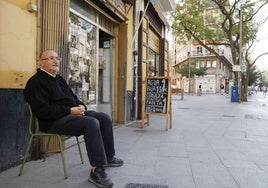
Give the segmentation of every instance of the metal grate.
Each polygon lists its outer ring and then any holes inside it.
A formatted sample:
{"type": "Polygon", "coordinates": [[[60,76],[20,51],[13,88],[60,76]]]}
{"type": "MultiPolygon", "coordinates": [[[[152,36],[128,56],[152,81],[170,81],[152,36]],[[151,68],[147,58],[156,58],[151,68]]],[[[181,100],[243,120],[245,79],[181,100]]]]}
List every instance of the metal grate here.
{"type": "Polygon", "coordinates": [[[150,184],[144,184],[134,183],[130,183],[126,185],[125,188],[168,188],[168,186],[164,185],[150,184]]]}

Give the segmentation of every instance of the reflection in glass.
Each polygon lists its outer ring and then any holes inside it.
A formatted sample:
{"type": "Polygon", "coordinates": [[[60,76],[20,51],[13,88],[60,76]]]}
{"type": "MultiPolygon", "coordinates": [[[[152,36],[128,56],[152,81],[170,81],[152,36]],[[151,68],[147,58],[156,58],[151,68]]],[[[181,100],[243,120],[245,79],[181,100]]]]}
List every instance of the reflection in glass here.
{"type": "Polygon", "coordinates": [[[70,49],[70,53],[69,72],[70,70],[69,79],[69,84],[73,91],[79,98],[82,101],[86,104],[96,104],[96,86],[95,88],[96,80],[96,69],[95,71],[96,63],[96,27],[83,19],[71,13],[70,12],[69,25],[69,33],[70,49]]]}
{"type": "Polygon", "coordinates": [[[151,49],[149,49],[148,64],[148,76],[159,76],[159,55],[151,49]]]}

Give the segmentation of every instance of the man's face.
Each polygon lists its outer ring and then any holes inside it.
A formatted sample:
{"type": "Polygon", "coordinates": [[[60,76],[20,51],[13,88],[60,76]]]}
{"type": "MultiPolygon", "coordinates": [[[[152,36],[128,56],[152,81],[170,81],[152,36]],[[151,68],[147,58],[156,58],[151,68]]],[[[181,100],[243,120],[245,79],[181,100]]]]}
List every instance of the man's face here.
{"type": "Polygon", "coordinates": [[[60,59],[58,56],[58,55],[55,51],[49,50],[45,51],[44,51],[41,56],[40,63],[41,68],[42,68],[46,71],[54,75],[58,73],[59,69],[60,59]]]}

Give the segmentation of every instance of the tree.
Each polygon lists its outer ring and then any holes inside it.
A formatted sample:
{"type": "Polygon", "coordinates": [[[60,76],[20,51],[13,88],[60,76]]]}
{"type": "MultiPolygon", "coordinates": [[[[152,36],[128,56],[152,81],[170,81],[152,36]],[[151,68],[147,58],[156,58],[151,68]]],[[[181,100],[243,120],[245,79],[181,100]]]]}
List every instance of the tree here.
{"type": "Polygon", "coordinates": [[[260,88],[264,87],[262,86],[268,87],[268,81],[267,76],[268,78],[268,72],[264,72],[266,71],[260,73],[258,70],[258,72],[260,75],[258,79],[258,81],[257,79],[254,85],[259,85],[260,88]]]}
{"type": "Polygon", "coordinates": [[[196,66],[196,62],[192,62],[188,61],[190,62],[186,63],[179,68],[180,67],[176,67],[176,72],[178,72],[183,77],[189,78],[189,92],[188,90],[189,94],[192,88],[190,87],[191,85],[192,79],[195,75],[198,76],[202,76],[206,75],[206,71],[209,69],[206,67],[201,67],[197,68],[196,66]]]}
{"type": "Polygon", "coordinates": [[[181,76],[188,78],[190,77],[191,78],[195,76],[195,75],[198,76],[202,76],[206,75],[206,72],[208,68],[204,67],[202,67],[196,68],[196,63],[191,63],[190,67],[189,68],[189,63],[186,63],[188,64],[184,64],[181,68],[178,68],[177,66],[176,71],[177,72],[181,74],[181,76]]]}
{"type": "Polygon", "coordinates": [[[257,83],[258,81],[263,80],[262,72],[261,72],[258,70],[256,65],[252,66],[252,67],[249,72],[248,86],[252,86],[252,85],[257,83]]]}
{"type": "MultiPolygon", "coordinates": [[[[240,62],[239,58],[241,46],[242,46],[245,52],[243,56],[245,60],[243,61],[247,67],[247,71],[242,74],[241,101],[247,101],[247,89],[249,74],[250,70],[254,64],[260,57],[268,54],[268,52],[261,55],[252,61],[250,58],[257,36],[258,29],[265,20],[258,22],[255,21],[255,17],[261,8],[268,4],[268,1],[264,0],[260,0],[253,5],[251,0],[233,0],[231,5],[228,0],[205,0],[201,1],[193,0],[180,0],[179,4],[176,7],[176,9],[172,15],[173,22],[172,27],[173,34],[178,38],[180,43],[191,40],[195,40],[207,50],[216,56],[219,60],[227,65],[238,65],[240,62]],[[216,51],[214,47],[222,46],[220,45],[228,46],[231,51],[232,58],[228,59],[224,56],[222,56],[216,51]],[[213,8],[218,11],[214,14],[205,14],[207,10],[213,8]],[[241,35],[241,31],[243,31],[242,37],[241,35]],[[239,29],[241,25],[242,30],[239,29]]],[[[236,83],[238,79],[238,73],[235,73],[236,83]]]]}

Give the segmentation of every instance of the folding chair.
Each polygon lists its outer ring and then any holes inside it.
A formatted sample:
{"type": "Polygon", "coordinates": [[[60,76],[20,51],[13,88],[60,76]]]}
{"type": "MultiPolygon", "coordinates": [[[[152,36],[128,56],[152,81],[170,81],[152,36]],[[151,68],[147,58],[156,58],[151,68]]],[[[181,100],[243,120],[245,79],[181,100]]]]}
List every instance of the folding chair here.
{"type": "MultiPolygon", "coordinates": [[[[24,157],[19,173],[19,176],[21,176],[23,171],[24,166],[27,158],[29,154],[29,151],[30,149],[34,138],[43,137],[48,137],[48,140],[47,140],[45,152],[43,157],[43,161],[45,161],[47,156],[48,151],[50,142],[52,136],[54,136],[58,138],[60,151],[61,155],[62,162],[64,174],[64,178],[67,179],[67,173],[65,161],[63,146],[62,141],[62,137],[67,138],[69,138],[73,136],[56,134],[50,133],[38,132],[34,131],[33,133],[33,114],[30,105],[28,104],[29,111],[30,113],[29,128],[30,138],[24,157]]],[[[77,136],[76,138],[77,144],[80,156],[81,161],[82,165],[84,163],[82,155],[79,140],[77,136]]]]}

